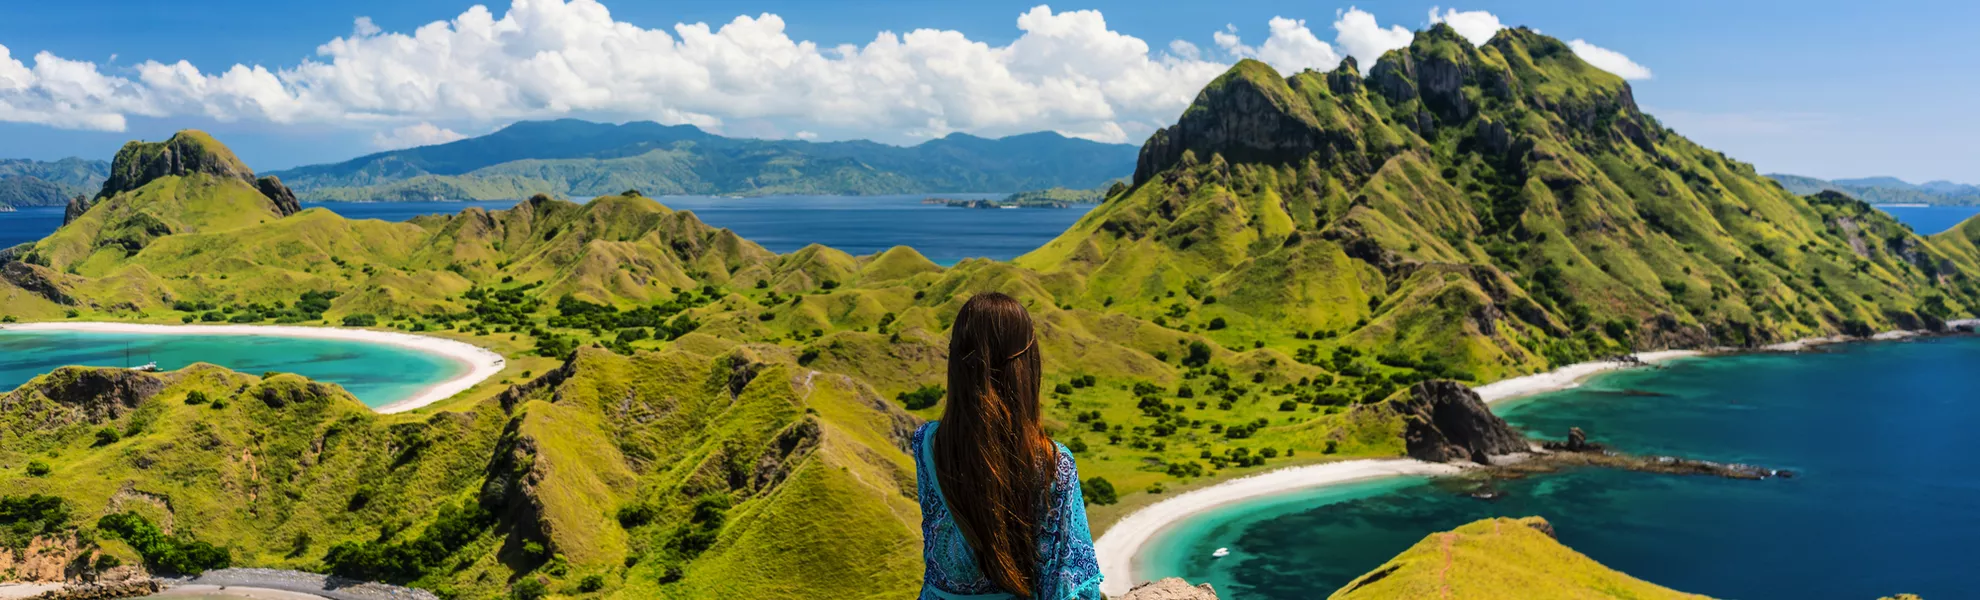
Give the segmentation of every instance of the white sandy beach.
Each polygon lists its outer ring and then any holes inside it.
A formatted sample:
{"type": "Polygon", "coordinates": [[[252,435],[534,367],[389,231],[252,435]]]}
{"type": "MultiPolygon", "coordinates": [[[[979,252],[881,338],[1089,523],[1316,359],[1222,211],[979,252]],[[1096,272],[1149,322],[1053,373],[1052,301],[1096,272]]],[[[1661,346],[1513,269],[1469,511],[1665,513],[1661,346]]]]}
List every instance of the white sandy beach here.
{"type": "Polygon", "coordinates": [[[0,600],[19,600],[33,597],[45,592],[60,589],[64,585],[60,583],[0,583],[0,600]]]}
{"type": "Polygon", "coordinates": [[[1636,353],[1635,358],[1641,363],[1632,363],[1616,361],[1594,361],[1573,364],[1543,373],[1511,378],[1472,388],[1484,401],[1490,403],[1502,400],[1574,388],[1587,378],[1600,372],[1638,367],[1675,359],[1703,355],[1699,350],[1667,350],[1636,353]]]}
{"type": "Polygon", "coordinates": [[[1104,578],[1102,590],[1111,595],[1125,594],[1134,584],[1133,559],[1145,545],[1167,526],[1190,516],[1240,501],[1314,487],[1403,475],[1445,475],[1458,473],[1459,467],[1407,459],[1362,459],[1287,468],[1231,480],[1179,494],[1135,511],[1112,526],[1094,544],[1104,578]]]}
{"type": "Polygon", "coordinates": [[[180,584],[171,586],[149,598],[174,598],[188,600],[211,598],[241,598],[261,600],[325,600],[324,596],[294,591],[265,588],[195,584],[180,584]]]}
{"type": "Polygon", "coordinates": [[[70,331],[141,334],[198,335],[250,335],[342,340],[382,344],[412,349],[442,356],[464,364],[469,368],[461,375],[429,386],[413,397],[376,408],[377,412],[389,414],[414,410],[445,399],[464,391],[500,372],[506,366],[503,357],[489,350],[463,342],[442,338],[394,332],[328,327],[264,325],[170,325],[92,322],[45,322],[0,325],[0,330],[25,331],[70,331]]]}
{"type": "MultiPolygon", "coordinates": [[[[1121,595],[1141,580],[1134,571],[1134,557],[1167,526],[1193,515],[1241,501],[1303,489],[1402,475],[1446,475],[1458,472],[1459,467],[1404,458],[1387,459],[1364,459],[1288,468],[1229,481],[1180,494],[1135,511],[1112,526],[1096,542],[1096,551],[1105,580],[1102,591],[1121,595]]],[[[1635,367],[1704,354],[1691,349],[1636,353],[1637,363],[1602,361],[1578,363],[1547,372],[1508,379],[1473,388],[1486,403],[1573,388],[1592,375],[1608,371],[1635,367]]]]}

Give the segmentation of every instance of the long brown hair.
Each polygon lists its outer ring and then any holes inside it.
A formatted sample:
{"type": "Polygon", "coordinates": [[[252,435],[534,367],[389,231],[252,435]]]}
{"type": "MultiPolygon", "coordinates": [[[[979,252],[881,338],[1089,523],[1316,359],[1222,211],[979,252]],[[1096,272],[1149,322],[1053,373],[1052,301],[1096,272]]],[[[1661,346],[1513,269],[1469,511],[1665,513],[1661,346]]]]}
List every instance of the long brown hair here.
{"type": "Polygon", "coordinates": [[[999,292],[975,295],[961,309],[953,325],[949,354],[947,401],[933,445],[938,481],[954,521],[969,544],[979,567],[988,579],[1009,593],[1029,598],[1037,580],[1040,561],[1037,539],[1055,478],[1056,449],[1042,428],[1040,401],[1041,358],[1032,320],[1020,301],[999,292]]]}

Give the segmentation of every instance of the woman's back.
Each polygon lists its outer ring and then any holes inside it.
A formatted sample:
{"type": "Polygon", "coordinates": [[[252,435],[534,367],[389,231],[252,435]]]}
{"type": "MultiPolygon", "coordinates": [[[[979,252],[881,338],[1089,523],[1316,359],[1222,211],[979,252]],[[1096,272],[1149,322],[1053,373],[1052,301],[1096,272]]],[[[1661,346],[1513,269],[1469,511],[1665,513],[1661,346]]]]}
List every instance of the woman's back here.
{"type": "MultiPolygon", "coordinates": [[[[1101,577],[1093,551],[1091,536],[1073,456],[1063,445],[1054,444],[1058,453],[1050,498],[1041,519],[1037,542],[1041,561],[1032,598],[1043,600],[1105,598],[1099,591],[1101,577]]],[[[918,498],[923,514],[924,558],[926,566],[921,600],[932,600],[1009,598],[978,567],[971,547],[949,513],[936,473],[930,440],[941,423],[932,421],[916,431],[910,443],[917,469],[918,498]]]]}

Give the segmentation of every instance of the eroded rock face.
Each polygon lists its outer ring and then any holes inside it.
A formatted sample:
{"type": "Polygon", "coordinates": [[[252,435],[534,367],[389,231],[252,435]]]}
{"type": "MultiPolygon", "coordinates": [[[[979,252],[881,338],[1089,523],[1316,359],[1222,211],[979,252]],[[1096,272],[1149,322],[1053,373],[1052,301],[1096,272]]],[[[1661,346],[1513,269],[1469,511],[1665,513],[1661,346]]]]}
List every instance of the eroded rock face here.
{"type": "Polygon", "coordinates": [[[259,178],[256,182],[257,189],[274,203],[277,212],[282,216],[288,216],[300,211],[300,205],[294,193],[282,183],[278,177],[272,175],[259,178]]]}
{"type": "Polygon", "coordinates": [[[1181,578],[1170,577],[1158,581],[1142,583],[1114,600],[1217,600],[1218,597],[1213,587],[1207,583],[1192,586],[1181,578]]]}
{"type": "Polygon", "coordinates": [[[119,368],[62,367],[44,377],[0,397],[0,412],[38,417],[27,421],[54,427],[85,421],[92,424],[102,423],[121,417],[156,395],[167,386],[162,376],[119,368]]]}
{"type": "Polygon", "coordinates": [[[96,198],[101,199],[138,188],[154,180],[169,176],[182,176],[199,173],[240,180],[252,183],[253,173],[228,151],[203,134],[181,132],[162,142],[130,142],[120,149],[113,161],[109,176],[96,198]]]}
{"type": "Polygon", "coordinates": [[[78,303],[69,293],[69,286],[61,280],[61,275],[48,268],[16,261],[0,261],[0,278],[17,287],[61,305],[73,306],[78,303]]]}
{"type": "Polygon", "coordinates": [[[65,208],[63,224],[66,226],[74,221],[87,211],[89,207],[93,204],[91,200],[81,195],[78,195],[70,199],[65,208]]]}
{"type": "Polygon", "coordinates": [[[1411,457],[1432,462],[1467,461],[1490,465],[1490,457],[1530,451],[1530,445],[1520,433],[1490,411],[1477,394],[1462,384],[1445,380],[1435,380],[1416,384],[1406,396],[1391,403],[1404,417],[1406,450],[1411,457]]]}

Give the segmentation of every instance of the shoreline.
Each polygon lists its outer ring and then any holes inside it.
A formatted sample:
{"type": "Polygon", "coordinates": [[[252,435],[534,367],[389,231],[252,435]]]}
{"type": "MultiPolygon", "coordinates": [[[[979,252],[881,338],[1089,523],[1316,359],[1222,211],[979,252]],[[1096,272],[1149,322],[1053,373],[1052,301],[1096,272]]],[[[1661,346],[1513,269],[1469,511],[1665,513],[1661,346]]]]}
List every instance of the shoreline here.
{"type": "Polygon", "coordinates": [[[1461,471],[1460,467],[1405,458],[1349,460],[1285,468],[1224,481],[1211,486],[1182,493],[1141,508],[1118,521],[1093,543],[1103,576],[1102,591],[1110,595],[1126,594],[1138,581],[1134,576],[1134,560],[1145,546],[1170,526],[1186,518],[1231,504],[1283,493],[1354,482],[1408,475],[1450,475],[1461,471]]]}
{"type": "MultiPolygon", "coordinates": [[[[1367,458],[1281,469],[1252,475],[1180,494],[1140,508],[1119,520],[1094,542],[1103,577],[1102,591],[1115,595],[1124,593],[1143,579],[1136,574],[1135,560],[1155,537],[1184,519],[1228,505],[1274,495],[1367,480],[1406,475],[1448,475],[1462,471],[1461,467],[1406,458],[1367,458]]],[[[1487,404],[1579,387],[1588,378],[1609,371],[1650,366],[1674,360],[1746,352],[1799,352],[1823,345],[1863,341],[1896,341],[1928,334],[1911,331],[1891,331],[1864,338],[1840,336],[1809,338],[1747,350],[1664,350],[1630,354],[1637,361],[1605,360],[1576,363],[1549,371],[1510,378],[1471,388],[1487,404]]],[[[1970,323],[1980,326],[1980,318],[1970,323]]]]}
{"type": "Polygon", "coordinates": [[[386,345],[434,354],[461,364],[467,368],[462,374],[427,386],[411,397],[371,408],[379,414],[391,414],[415,410],[454,396],[498,374],[506,365],[505,359],[493,351],[461,341],[406,333],[346,328],[287,325],[173,325],[103,322],[39,322],[0,325],[0,331],[58,331],[139,334],[264,336],[351,341],[386,345]]]}

